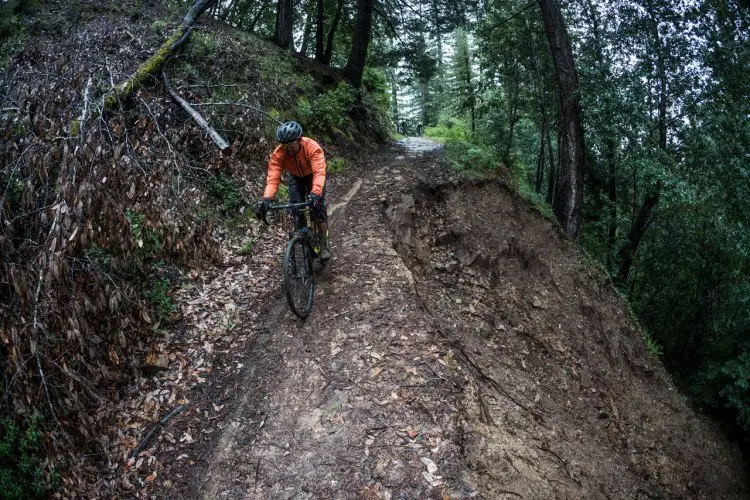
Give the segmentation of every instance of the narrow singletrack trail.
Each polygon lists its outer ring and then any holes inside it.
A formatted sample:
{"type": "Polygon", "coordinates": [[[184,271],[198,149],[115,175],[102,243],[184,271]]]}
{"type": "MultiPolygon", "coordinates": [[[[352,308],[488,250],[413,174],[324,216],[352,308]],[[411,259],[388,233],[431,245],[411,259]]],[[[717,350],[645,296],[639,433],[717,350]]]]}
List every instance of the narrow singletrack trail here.
{"type": "MultiPolygon", "coordinates": [[[[393,192],[404,180],[405,154],[403,159],[333,190],[334,212],[331,217],[335,257],[320,274],[314,311],[306,321],[299,321],[290,311],[280,291],[269,299],[268,311],[261,317],[264,325],[247,354],[253,365],[245,372],[241,400],[226,425],[204,477],[194,485],[202,498],[251,498],[360,497],[395,490],[412,498],[433,487],[421,473],[429,472],[427,464],[442,464],[430,476],[435,487],[442,485],[441,476],[456,468],[457,447],[455,386],[440,376],[439,347],[430,341],[434,334],[419,307],[411,274],[393,247],[381,213],[385,193],[393,192]],[[347,205],[335,205],[337,191],[352,191],[347,205]]],[[[472,487],[466,484],[463,492],[471,495],[472,487]]]]}

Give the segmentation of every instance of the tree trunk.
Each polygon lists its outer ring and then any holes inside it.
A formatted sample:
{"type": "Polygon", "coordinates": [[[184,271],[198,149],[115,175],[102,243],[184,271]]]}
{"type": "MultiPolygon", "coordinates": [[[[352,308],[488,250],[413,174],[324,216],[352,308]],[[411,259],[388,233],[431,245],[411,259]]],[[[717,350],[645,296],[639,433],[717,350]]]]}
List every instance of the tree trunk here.
{"type": "Polygon", "coordinates": [[[398,92],[397,87],[397,81],[396,70],[392,69],[389,69],[388,72],[391,84],[391,97],[393,112],[393,121],[398,127],[399,119],[398,92]]]}
{"type": "Polygon", "coordinates": [[[233,13],[237,10],[239,2],[238,0],[230,0],[227,4],[222,7],[222,13],[219,17],[220,20],[225,23],[228,23],[231,18],[233,13]]]}
{"type": "Polygon", "coordinates": [[[347,63],[343,71],[344,77],[356,88],[361,87],[361,81],[366,61],[370,38],[372,23],[372,17],[374,0],[357,0],[357,14],[350,55],[347,63]]]}
{"type": "MultiPolygon", "coordinates": [[[[635,254],[643,235],[655,218],[655,210],[659,204],[662,181],[658,180],[655,187],[650,194],[647,194],[637,213],[633,218],[626,245],[620,251],[621,264],[617,277],[618,282],[625,283],[630,272],[635,254]]],[[[653,50],[656,54],[656,76],[658,87],[656,99],[657,106],[658,146],[661,151],[666,152],[667,146],[668,123],[667,118],[667,77],[665,61],[665,50],[661,43],[658,27],[658,20],[653,10],[653,5],[649,2],[646,7],[650,17],[650,26],[654,44],[653,50]]],[[[634,169],[634,195],[633,204],[635,209],[637,197],[636,186],[636,174],[634,169]]]]}
{"type": "Polygon", "coordinates": [[[278,0],[277,5],[277,13],[274,33],[273,42],[284,50],[288,50],[292,48],[293,38],[293,0],[278,0]]]}
{"type": "MultiPolygon", "coordinates": [[[[540,133],[542,136],[540,140],[542,150],[546,146],[548,151],[547,155],[549,167],[548,176],[548,185],[546,201],[551,204],[555,177],[555,163],[549,129],[550,125],[547,113],[547,104],[544,93],[543,82],[539,67],[536,49],[536,43],[527,19],[526,25],[531,47],[531,60],[537,80],[537,90],[539,97],[540,115],[542,124],[540,133]]],[[[544,163],[541,164],[542,171],[538,173],[537,180],[536,192],[541,194],[544,172],[544,163]]],[[[544,159],[545,155],[541,149],[538,157],[544,159]]]]}
{"type": "Polygon", "coordinates": [[[644,234],[655,218],[654,210],[658,206],[662,185],[661,181],[658,181],[654,190],[651,194],[646,197],[631,225],[628,237],[628,242],[620,251],[621,265],[617,277],[618,283],[626,283],[636,251],[644,234]]]}
{"type": "Polygon", "coordinates": [[[188,12],[183,19],[183,27],[186,28],[192,27],[197,20],[205,10],[209,8],[214,2],[214,0],[196,0],[191,8],[188,12]]]}
{"type": "Polygon", "coordinates": [[[514,64],[512,84],[508,88],[508,116],[508,136],[503,154],[503,161],[506,167],[510,167],[510,162],[513,140],[514,129],[517,119],[518,96],[519,90],[519,79],[518,68],[514,64]]]}
{"type": "Polygon", "coordinates": [[[301,47],[299,53],[306,57],[311,34],[313,22],[312,9],[312,4],[313,0],[309,0],[306,9],[306,14],[305,25],[301,47]]]}
{"type": "Polygon", "coordinates": [[[541,193],[541,189],[543,180],[543,175],[545,164],[545,131],[546,123],[542,123],[540,127],[540,146],[538,154],[537,165],[535,180],[535,191],[537,194],[541,193]]]}
{"type": "Polygon", "coordinates": [[[337,6],[336,12],[330,29],[328,35],[326,47],[323,57],[321,62],[329,66],[331,62],[335,35],[341,16],[343,10],[344,0],[339,0],[337,6]]]}
{"type": "Polygon", "coordinates": [[[317,0],[316,23],[315,46],[315,59],[319,61],[323,60],[324,54],[325,28],[325,0],[317,0]]]}
{"type": "Polygon", "coordinates": [[[581,107],[578,98],[578,79],[572,49],[560,8],[556,0],[539,0],[543,21],[554,63],[558,90],[561,122],[558,129],[558,168],[552,202],[554,213],[563,226],[568,235],[575,237],[578,233],[582,216],[583,175],[584,169],[584,145],[581,107]]]}
{"type": "MultiPolygon", "coordinates": [[[[607,262],[606,267],[609,272],[612,268],[612,260],[616,242],[617,230],[617,185],[616,181],[617,175],[617,142],[614,138],[612,128],[607,125],[605,132],[604,147],[608,173],[608,201],[609,223],[607,239],[607,262]]],[[[602,40],[598,23],[598,14],[593,1],[589,0],[586,5],[586,13],[591,23],[594,42],[594,47],[597,60],[599,76],[602,83],[607,82],[610,75],[609,65],[605,59],[602,40]]],[[[613,110],[610,105],[604,105],[605,118],[614,121],[613,110]]]]}
{"type": "Polygon", "coordinates": [[[617,194],[616,175],[617,171],[616,154],[616,144],[613,138],[609,138],[606,142],[608,173],[609,225],[608,231],[607,266],[608,272],[611,268],[611,259],[615,248],[617,231],[617,194]]]}

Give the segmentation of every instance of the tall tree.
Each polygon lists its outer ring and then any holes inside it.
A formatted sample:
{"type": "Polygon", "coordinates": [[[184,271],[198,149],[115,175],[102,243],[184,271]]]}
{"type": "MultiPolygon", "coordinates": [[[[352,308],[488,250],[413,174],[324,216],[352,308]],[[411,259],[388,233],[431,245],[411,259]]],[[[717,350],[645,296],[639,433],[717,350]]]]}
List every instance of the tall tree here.
{"type": "Polygon", "coordinates": [[[558,146],[559,156],[557,176],[552,201],[553,210],[556,216],[570,236],[577,236],[581,221],[582,214],[584,159],[585,152],[581,109],[578,94],[579,83],[571,44],[560,8],[556,0],[539,0],[543,23],[547,35],[554,64],[557,83],[560,115],[560,125],[558,131],[558,146]]]}
{"type": "Polygon", "coordinates": [[[454,94],[455,104],[458,112],[467,115],[471,131],[474,132],[476,128],[475,120],[476,106],[476,97],[475,92],[469,40],[465,29],[459,28],[455,33],[456,44],[453,59],[453,69],[452,82],[454,89],[454,94]]]}
{"type": "Polygon", "coordinates": [[[355,29],[352,40],[352,46],[349,58],[344,70],[344,76],[356,88],[360,87],[365,66],[370,39],[372,26],[372,17],[374,0],[357,0],[357,11],[355,29]]]}
{"type": "Polygon", "coordinates": [[[329,30],[325,50],[321,59],[320,62],[327,65],[331,64],[335,35],[342,15],[344,4],[344,0],[338,0],[334,17],[329,30]]]}
{"type": "Polygon", "coordinates": [[[294,12],[293,5],[293,0],[278,0],[277,5],[277,12],[273,39],[274,43],[283,49],[288,50],[292,48],[293,38],[293,16],[294,12]]]}
{"type": "Polygon", "coordinates": [[[316,0],[316,19],[315,46],[315,59],[319,61],[323,58],[324,54],[325,30],[325,0],[316,0]]]}

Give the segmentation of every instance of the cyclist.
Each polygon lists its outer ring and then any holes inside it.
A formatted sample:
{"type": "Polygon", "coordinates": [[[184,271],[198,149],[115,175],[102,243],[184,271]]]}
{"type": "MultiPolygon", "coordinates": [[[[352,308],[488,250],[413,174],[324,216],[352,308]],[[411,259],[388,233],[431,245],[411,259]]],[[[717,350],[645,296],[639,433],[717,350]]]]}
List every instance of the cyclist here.
{"type": "Polygon", "coordinates": [[[327,261],[331,256],[328,232],[327,213],[325,200],[326,163],[323,150],[317,142],[310,138],[302,136],[302,126],[295,121],[287,121],[279,126],[276,133],[276,140],[280,143],[271,154],[267,169],[267,180],[262,200],[256,208],[256,212],[262,215],[267,210],[276,194],[283,171],[289,172],[288,187],[290,203],[299,203],[306,199],[312,203],[312,210],[321,238],[321,248],[320,257],[321,261],[327,261]]]}

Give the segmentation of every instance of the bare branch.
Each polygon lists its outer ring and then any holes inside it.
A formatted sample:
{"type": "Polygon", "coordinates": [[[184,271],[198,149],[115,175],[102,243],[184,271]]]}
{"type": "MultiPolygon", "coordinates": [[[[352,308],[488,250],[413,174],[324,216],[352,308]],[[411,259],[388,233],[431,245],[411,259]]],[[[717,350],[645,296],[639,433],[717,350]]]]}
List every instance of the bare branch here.
{"type": "Polygon", "coordinates": [[[283,123],[282,122],[268,113],[256,107],[240,102],[226,101],[228,102],[213,102],[197,104],[194,104],[194,106],[208,106],[213,105],[220,106],[218,105],[233,106],[237,106],[246,108],[254,110],[267,116],[275,121],[279,124],[283,123]]]}
{"type": "Polygon", "coordinates": [[[166,89],[170,95],[193,119],[209,136],[222,152],[230,146],[208,123],[198,112],[173,89],[166,72],[162,71],[163,81],[166,89]]]}

